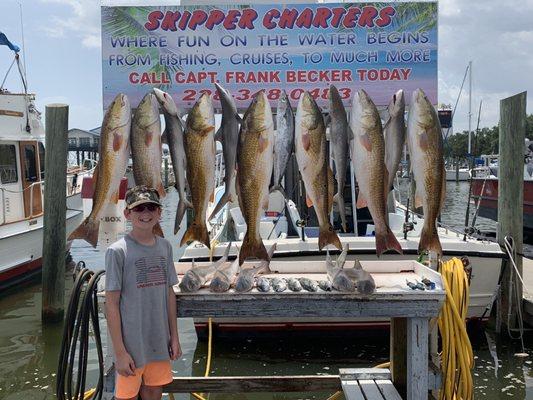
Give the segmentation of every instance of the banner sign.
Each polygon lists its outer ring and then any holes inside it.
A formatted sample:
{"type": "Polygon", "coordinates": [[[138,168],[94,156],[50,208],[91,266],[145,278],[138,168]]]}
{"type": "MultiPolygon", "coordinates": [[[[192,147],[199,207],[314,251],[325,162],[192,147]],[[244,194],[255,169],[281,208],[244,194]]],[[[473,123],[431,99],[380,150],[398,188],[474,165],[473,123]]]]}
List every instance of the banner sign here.
{"type": "Polygon", "coordinates": [[[354,91],[365,89],[379,107],[386,105],[397,90],[404,89],[408,103],[413,89],[422,88],[433,103],[437,105],[437,25],[438,7],[436,2],[376,2],[372,3],[336,3],[271,5],[169,6],[102,7],[103,104],[105,109],[119,91],[126,94],[134,107],[153,86],[171,93],[180,109],[189,109],[203,92],[214,94],[215,106],[219,105],[213,83],[218,82],[232,93],[240,110],[248,107],[255,92],[264,88],[274,107],[282,90],[286,91],[292,104],[296,105],[303,91],[309,91],[321,107],[327,109],[329,84],[335,84],[348,107],[354,91]]]}

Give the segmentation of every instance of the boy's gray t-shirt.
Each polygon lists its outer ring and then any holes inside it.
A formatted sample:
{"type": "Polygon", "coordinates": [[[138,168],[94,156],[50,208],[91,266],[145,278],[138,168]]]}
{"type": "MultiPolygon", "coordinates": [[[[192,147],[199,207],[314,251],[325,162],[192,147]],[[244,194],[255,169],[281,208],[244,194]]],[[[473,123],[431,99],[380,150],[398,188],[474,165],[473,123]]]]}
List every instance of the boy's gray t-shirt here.
{"type": "Polygon", "coordinates": [[[120,291],[120,309],[122,333],[125,348],[132,357],[137,368],[154,361],[170,360],[169,345],[170,335],[168,318],[167,301],[168,291],[170,286],[177,284],[177,276],[174,268],[172,248],[167,240],[156,236],[156,243],[152,246],[143,245],[134,240],[129,234],[108,247],[105,257],[106,273],[105,285],[106,291],[120,291]]]}

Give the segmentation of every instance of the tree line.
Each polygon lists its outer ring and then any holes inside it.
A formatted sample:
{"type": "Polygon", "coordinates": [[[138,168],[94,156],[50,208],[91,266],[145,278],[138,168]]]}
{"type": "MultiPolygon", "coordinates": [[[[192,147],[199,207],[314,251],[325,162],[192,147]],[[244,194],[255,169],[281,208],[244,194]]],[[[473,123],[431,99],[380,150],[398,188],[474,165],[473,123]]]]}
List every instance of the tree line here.
{"type": "MultiPolygon", "coordinates": [[[[472,152],[475,157],[482,155],[499,154],[499,127],[495,126],[491,128],[485,127],[472,132],[472,152]]],[[[452,159],[466,160],[468,149],[468,131],[464,131],[460,133],[450,134],[444,142],[444,154],[446,159],[452,159]]],[[[525,135],[529,140],[533,140],[533,114],[526,116],[526,130],[525,135]]],[[[446,135],[446,129],[443,129],[443,134],[446,135]]]]}

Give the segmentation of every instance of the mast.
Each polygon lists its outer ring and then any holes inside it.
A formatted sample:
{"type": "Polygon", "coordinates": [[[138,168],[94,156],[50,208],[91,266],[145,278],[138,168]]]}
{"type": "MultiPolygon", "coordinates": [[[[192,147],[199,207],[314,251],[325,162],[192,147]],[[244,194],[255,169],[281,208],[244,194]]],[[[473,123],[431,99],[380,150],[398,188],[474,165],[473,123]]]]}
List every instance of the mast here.
{"type": "Polygon", "coordinates": [[[472,134],[471,126],[472,108],[472,61],[469,61],[469,101],[468,122],[468,156],[470,156],[472,152],[471,144],[472,134]]]}

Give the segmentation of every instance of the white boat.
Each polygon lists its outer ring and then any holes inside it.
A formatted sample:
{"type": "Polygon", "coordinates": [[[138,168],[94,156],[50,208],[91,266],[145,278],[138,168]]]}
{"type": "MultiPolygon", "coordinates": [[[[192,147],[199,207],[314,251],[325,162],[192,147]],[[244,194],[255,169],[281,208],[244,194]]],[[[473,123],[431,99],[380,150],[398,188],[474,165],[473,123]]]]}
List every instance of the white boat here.
{"type": "MultiPolygon", "coordinates": [[[[42,264],[44,161],[44,130],[39,113],[34,106],[34,94],[14,94],[1,90],[0,95],[0,291],[40,273],[42,264]]],[[[66,224],[67,236],[83,219],[81,195],[82,178],[84,171],[76,169],[67,174],[66,196],[67,200],[66,224]]]]}

